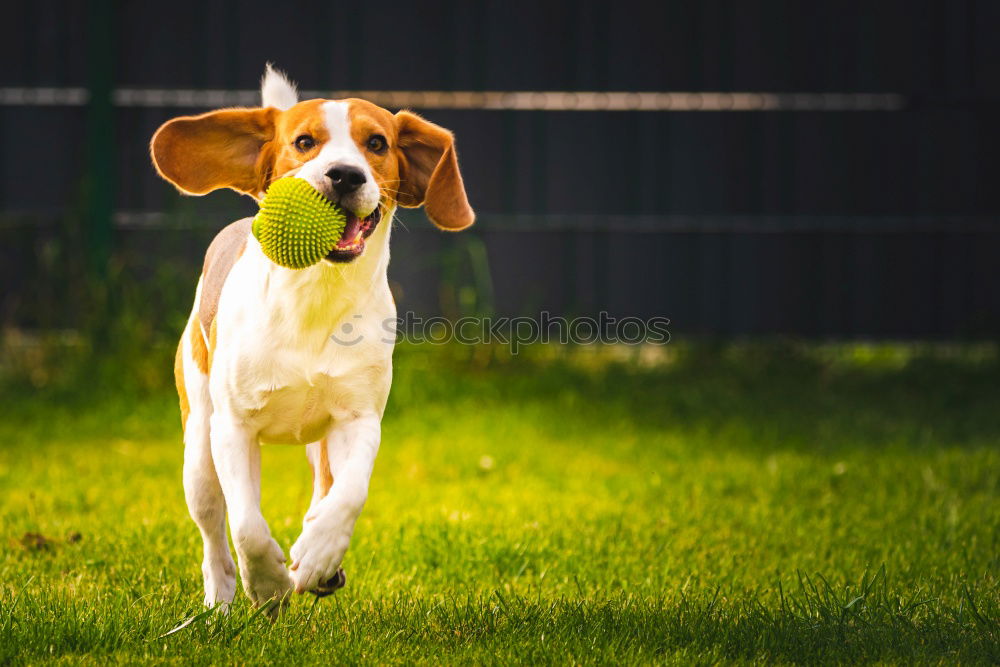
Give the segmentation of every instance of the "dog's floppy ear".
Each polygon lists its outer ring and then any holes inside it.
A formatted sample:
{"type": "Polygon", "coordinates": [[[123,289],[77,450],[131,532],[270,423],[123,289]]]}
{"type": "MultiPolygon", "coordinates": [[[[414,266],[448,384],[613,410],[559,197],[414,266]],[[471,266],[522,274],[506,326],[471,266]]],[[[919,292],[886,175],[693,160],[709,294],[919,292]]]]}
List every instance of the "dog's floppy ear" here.
{"type": "Polygon", "coordinates": [[[427,217],[443,230],[458,231],[473,224],[475,215],[467,199],[451,132],[407,111],[400,111],[395,116],[398,133],[398,152],[400,181],[397,197],[398,204],[405,207],[417,207],[423,204],[427,217]]]}
{"type": "Polygon", "coordinates": [[[266,188],[272,168],[272,147],[270,143],[274,135],[274,121],[278,110],[271,108],[257,109],[230,109],[215,111],[196,116],[178,117],[162,125],[153,136],[151,143],[152,160],[159,174],[186,194],[201,195],[222,188],[231,188],[240,192],[257,196],[266,188]]]}

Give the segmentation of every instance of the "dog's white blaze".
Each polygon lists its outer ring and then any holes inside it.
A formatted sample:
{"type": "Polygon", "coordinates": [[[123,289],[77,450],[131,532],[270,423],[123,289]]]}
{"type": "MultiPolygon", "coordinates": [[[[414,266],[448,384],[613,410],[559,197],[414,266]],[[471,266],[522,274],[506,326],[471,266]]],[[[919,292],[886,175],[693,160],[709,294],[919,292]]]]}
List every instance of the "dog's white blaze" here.
{"type": "Polygon", "coordinates": [[[380,192],[372,171],[365,157],[359,149],[351,134],[348,103],[329,100],[321,106],[329,137],[316,157],[304,164],[296,173],[297,177],[305,179],[320,192],[332,193],[332,184],[326,174],[336,165],[356,167],[365,175],[366,181],[358,190],[345,196],[340,199],[340,205],[360,217],[365,217],[374,211],[379,202],[380,192]]]}

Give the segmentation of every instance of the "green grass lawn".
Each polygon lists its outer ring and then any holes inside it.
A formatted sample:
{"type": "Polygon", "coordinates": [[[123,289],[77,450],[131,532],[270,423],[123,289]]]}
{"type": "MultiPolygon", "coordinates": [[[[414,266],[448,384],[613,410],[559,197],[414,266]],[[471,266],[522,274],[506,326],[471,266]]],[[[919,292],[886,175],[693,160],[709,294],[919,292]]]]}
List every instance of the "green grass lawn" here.
{"type": "MultiPolygon", "coordinates": [[[[182,445],[174,396],[166,392],[143,395],[95,387],[71,396],[10,391],[0,397],[0,506],[4,548],[0,563],[0,663],[152,660],[238,664],[249,662],[601,663],[782,662],[1000,662],[1000,371],[995,348],[826,347],[747,345],[711,348],[670,347],[667,358],[611,360],[621,351],[533,349],[512,360],[487,349],[400,348],[371,494],[344,564],[349,585],[331,598],[296,597],[288,612],[272,625],[239,597],[230,616],[203,615],[171,635],[163,635],[200,611],[200,539],[186,512],[181,484],[182,445]]],[[[309,500],[310,474],[300,447],[265,448],[263,506],[277,540],[288,550],[309,500]]]]}

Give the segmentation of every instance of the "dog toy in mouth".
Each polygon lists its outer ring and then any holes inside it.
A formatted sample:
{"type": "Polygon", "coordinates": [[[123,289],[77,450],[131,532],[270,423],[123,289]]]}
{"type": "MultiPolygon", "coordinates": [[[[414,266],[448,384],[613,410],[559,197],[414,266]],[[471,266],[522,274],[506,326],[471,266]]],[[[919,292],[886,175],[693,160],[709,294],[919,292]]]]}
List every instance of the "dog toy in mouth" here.
{"type": "Polygon", "coordinates": [[[346,223],[346,216],[343,210],[327,199],[303,179],[292,177],[277,179],[268,188],[252,225],[252,231],[265,255],[278,265],[293,269],[301,269],[316,264],[329,254],[343,235],[346,223]]]}

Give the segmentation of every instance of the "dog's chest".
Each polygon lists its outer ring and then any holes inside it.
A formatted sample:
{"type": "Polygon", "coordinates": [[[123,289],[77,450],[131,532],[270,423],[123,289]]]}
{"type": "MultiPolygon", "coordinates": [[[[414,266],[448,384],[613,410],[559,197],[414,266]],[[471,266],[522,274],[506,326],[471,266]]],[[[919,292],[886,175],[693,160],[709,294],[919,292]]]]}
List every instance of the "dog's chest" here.
{"type": "Polygon", "coordinates": [[[238,419],[254,427],[265,442],[299,444],[320,440],[335,422],[366,413],[383,413],[391,378],[392,337],[385,325],[395,322],[395,313],[385,277],[377,281],[337,280],[341,275],[324,266],[295,272],[271,269],[252,240],[243,258],[235,265],[223,290],[218,316],[218,343],[212,370],[213,397],[224,400],[238,419]]]}
{"type": "Polygon", "coordinates": [[[263,344],[242,348],[241,353],[228,370],[230,393],[234,409],[258,430],[262,441],[283,444],[304,444],[322,439],[335,422],[348,420],[362,413],[382,412],[388,391],[389,359],[377,360],[365,344],[346,351],[332,342],[317,351],[270,347],[263,344]]]}
{"type": "Polygon", "coordinates": [[[335,383],[324,377],[320,377],[312,384],[292,384],[269,390],[261,388],[256,392],[256,402],[260,406],[249,411],[257,425],[262,440],[282,444],[297,444],[313,442],[322,439],[329,430],[337,414],[345,412],[337,405],[335,383]]]}

